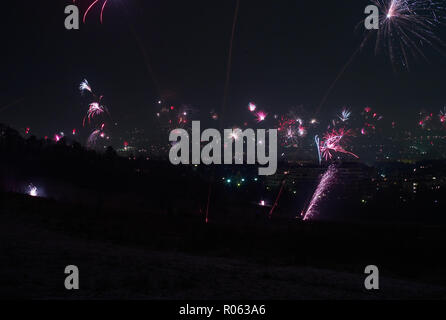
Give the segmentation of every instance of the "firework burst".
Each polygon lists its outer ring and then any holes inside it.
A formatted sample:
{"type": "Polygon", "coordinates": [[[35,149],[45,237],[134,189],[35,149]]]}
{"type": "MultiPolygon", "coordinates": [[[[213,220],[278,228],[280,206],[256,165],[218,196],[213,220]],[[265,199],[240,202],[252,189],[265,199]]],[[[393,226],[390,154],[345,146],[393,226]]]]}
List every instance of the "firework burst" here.
{"type": "MultiPolygon", "coordinates": [[[[430,125],[432,122],[433,115],[431,112],[430,114],[420,113],[421,118],[420,119],[418,123],[419,126],[424,129],[426,128],[430,128],[431,127],[430,125]]],[[[441,117],[440,120],[441,122],[441,117]]]]}
{"type": "Polygon", "coordinates": [[[256,121],[260,123],[261,122],[262,122],[266,119],[267,115],[268,114],[262,111],[260,111],[256,113],[256,121]]]}
{"type": "Polygon", "coordinates": [[[355,154],[348,151],[340,144],[345,141],[345,138],[352,135],[350,130],[346,130],[342,128],[338,130],[333,129],[332,131],[325,134],[324,139],[320,144],[320,150],[321,154],[326,161],[333,158],[332,152],[348,154],[353,156],[356,158],[360,158],[355,154]]]}
{"type": "MultiPolygon", "coordinates": [[[[191,128],[192,119],[195,117],[196,109],[190,106],[186,105],[179,107],[166,105],[162,105],[160,110],[156,113],[157,119],[163,133],[168,133],[175,129],[180,128],[189,131],[191,128]]],[[[211,114],[211,118],[214,120],[218,120],[218,114],[212,111],[211,114]]]]}
{"type": "Polygon", "coordinates": [[[106,108],[98,103],[99,102],[94,102],[89,105],[89,108],[86,115],[83,120],[83,126],[85,126],[85,123],[88,118],[88,122],[91,123],[91,121],[94,117],[98,116],[106,111],[106,108]]]}
{"type": "Polygon", "coordinates": [[[278,130],[282,145],[287,148],[292,146],[297,147],[299,138],[306,134],[306,129],[302,126],[302,122],[295,119],[289,118],[286,116],[280,116],[278,122],[278,130]]]}
{"type": "Polygon", "coordinates": [[[92,148],[96,145],[97,141],[99,138],[101,134],[101,130],[97,129],[92,132],[88,138],[87,142],[87,146],[88,148],[92,148]]]}
{"type": "Polygon", "coordinates": [[[446,123],[446,107],[444,107],[444,109],[440,111],[439,118],[441,123],[444,124],[446,123]]]}
{"type": "Polygon", "coordinates": [[[79,91],[80,89],[81,93],[84,93],[86,91],[90,92],[91,93],[92,93],[92,89],[90,85],[89,84],[88,80],[84,79],[81,83],[79,87],[79,91]]]}
{"type": "Polygon", "coordinates": [[[87,140],[87,147],[89,148],[93,148],[96,146],[99,139],[105,139],[106,137],[106,135],[104,131],[105,127],[105,124],[101,124],[100,128],[93,131],[90,135],[87,140]]]}
{"type": "Polygon", "coordinates": [[[351,113],[347,108],[344,108],[341,113],[338,117],[342,122],[346,122],[350,119],[351,113]]]}
{"type": "Polygon", "coordinates": [[[361,114],[363,116],[363,120],[364,122],[360,131],[362,135],[366,135],[375,134],[380,121],[383,119],[383,116],[374,111],[372,108],[368,107],[367,106],[361,114]]]}
{"type": "Polygon", "coordinates": [[[81,94],[88,91],[91,95],[94,100],[94,101],[89,103],[87,112],[84,118],[83,119],[83,126],[85,127],[86,122],[88,119],[88,123],[91,124],[92,119],[102,114],[107,113],[110,118],[111,118],[111,116],[107,108],[101,103],[103,98],[102,94],[98,97],[93,91],[92,88],[89,83],[86,79],[81,82],[81,83],[79,87],[81,94]]]}
{"type": "Polygon", "coordinates": [[[293,147],[297,147],[300,139],[306,137],[308,133],[308,130],[313,129],[318,123],[317,119],[310,119],[309,121],[305,121],[303,117],[307,114],[304,111],[303,106],[293,108],[288,111],[286,115],[279,115],[275,117],[277,120],[277,128],[280,140],[282,146],[286,148],[293,147]]]}
{"type": "Polygon", "coordinates": [[[439,51],[444,45],[440,38],[435,34],[436,28],[444,21],[444,6],[441,1],[433,0],[373,0],[373,2],[379,9],[381,13],[380,16],[379,27],[376,34],[375,53],[378,53],[382,48],[386,51],[390,59],[394,65],[399,61],[405,68],[409,68],[409,57],[411,56],[415,58],[420,57],[427,59],[423,51],[424,47],[429,46],[439,51]]]}

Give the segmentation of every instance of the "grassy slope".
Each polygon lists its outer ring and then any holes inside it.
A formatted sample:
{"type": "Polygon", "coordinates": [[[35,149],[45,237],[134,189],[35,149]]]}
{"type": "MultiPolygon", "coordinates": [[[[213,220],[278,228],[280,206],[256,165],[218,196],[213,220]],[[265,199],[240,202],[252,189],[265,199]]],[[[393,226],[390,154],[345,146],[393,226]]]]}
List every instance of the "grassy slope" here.
{"type": "MultiPolygon", "coordinates": [[[[396,240],[386,248],[376,241],[377,251],[369,250],[374,242],[364,242],[368,234],[346,226],[334,225],[297,226],[293,228],[272,225],[248,227],[220,226],[202,226],[191,219],[179,221],[178,217],[164,217],[97,212],[54,202],[8,194],[3,196],[0,211],[0,298],[122,298],[189,299],[292,299],[359,298],[363,299],[384,298],[446,298],[443,273],[429,272],[442,266],[433,260],[429,250],[423,250],[426,260],[416,263],[420,256],[410,256],[415,242],[397,240],[406,231],[393,234],[396,240]],[[363,289],[363,269],[368,258],[372,261],[382,261],[381,291],[369,293],[363,289]],[[81,275],[81,291],[69,292],[64,289],[64,267],[70,264],[78,265],[81,275]],[[406,263],[404,258],[426,268],[421,270],[409,264],[406,270],[398,271],[406,263]],[[344,234],[345,239],[339,239],[339,234],[344,234]],[[330,229],[341,229],[335,233],[330,229]],[[393,251],[395,259],[390,259],[393,251]]],[[[382,231],[378,238],[389,237],[397,229],[379,226],[371,234],[382,231]]],[[[415,238],[419,239],[424,234],[417,229],[415,238]]]]}

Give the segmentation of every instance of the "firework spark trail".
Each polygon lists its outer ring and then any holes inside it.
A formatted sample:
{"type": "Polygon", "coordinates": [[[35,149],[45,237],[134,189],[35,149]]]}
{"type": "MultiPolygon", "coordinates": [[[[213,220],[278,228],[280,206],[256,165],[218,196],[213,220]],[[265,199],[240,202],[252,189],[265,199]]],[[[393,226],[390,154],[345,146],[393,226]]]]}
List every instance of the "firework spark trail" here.
{"type": "Polygon", "coordinates": [[[302,212],[303,220],[306,221],[312,219],[318,212],[318,208],[321,201],[328,193],[330,188],[336,180],[337,168],[332,163],[322,177],[313,195],[309,205],[306,211],[302,212]]]}
{"type": "Polygon", "coordinates": [[[231,73],[232,61],[232,56],[234,40],[237,23],[239,13],[240,1],[241,0],[237,0],[234,15],[231,35],[230,42],[228,58],[227,64],[226,77],[224,92],[222,108],[220,122],[221,125],[223,125],[223,121],[224,119],[228,93],[229,89],[229,85],[231,73]]]}
{"type": "Polygon", "coordinates": [[[398,57],[403,66],[408,69],[409,67],[409,57],[410,53],[414,57],[420,56],[427,60],[422,48],[426,44],[441,53],[440,47],[444,47],[444,43],[441,40],[435,33],[435,28],[442,24],[444,19],[444,7],[441,1],[435,0],[373,0],[373,3],[378,7],[381,12],[379,23],[379,27],[376,34],[375,54],[382,48],[387,49],[390,60],[395,64],[398,57]]]}
{"type": "Polygon", "coordinates": [[[108,2],[108,0],[105,0],[101,9],[100,18],[101,25],[103,22],[103,14],[106,6],[108,2]]]}
{"type": "MultiPolygon", "coordinates": [[[[237,0],[234,15],[231,34],[229,50],[227,65],[225,86],[224,89],[223,101],[222,106],[220,120],[220,129],[222,129],[224,125],[225,110],[226,108],[228,92],[229,92],[229,85],[231,72],[232,60],[232,56],[233,46],[235,35],[238,17],[239,14],[240,0],[237,0]]],[[[206,221],[209,221],[209,214],[208,210],[209,208],[212,190],[212,185],[215,179],[215,170],[213,170],[209,184],[209,190],[206,217],[206,221]]]]}
{"type": "Polygon", "coordinates": [[[273,213],[275,209],[278,205],[278,203],[282,194],[284,187],[286,183],[286,180],[284,179],[281,184],[281,188],[280,189],[277,197],[274,204],[271,209],[269,213],[268,217],[271,218],[273,213]]]}
{"type": "Polygon", "coordinates": [[[86,22],[86,18],[89,12],[96,4],[99,0],[96,0],[92,2],[89,6],[84,14],[83,19],[84,25],[86,22]]]}
{"type": "MultiPolygon", "coordinates": [[[[443,53],[441,49],[445,47],[444,43],[435,33],[435,28],[444,22],[444,16],[445,8],[440,0],[372,0],[372,3],[377,6],[380,12],[379,26],[378,30],[368,30],[366,35],[336,77],[329,87],[316,110],[315,115],[319,113],[337,83],[345,72],[372,37],[376,34],[375,54],[378,54],[380,48],[386,48],[395,71],[396,55],[400,55],[400,60],[405,68],[409,69],[409,53],[414,57],[420,56],[426,59],[425,55],[421,48],[426,44],[438,52],[443,53]]],[[[364,20],[357,25],[362,27],[364,20]]]]}
{"type": "Polygon", "coordinates": [[[357,155],[344,149],[344,148],[341,144],[344,138],[351,135],[350,129],[346,131],[342,128],[338,130],[332,130],[332,132],[327,133],[324,137],[324,141],[321,143],[320,148],[321,153],[326,160],[331,159],[333,156],[331,152],[336,152],[348,154],[354,156],[355,158],[359,158],[357,155]]]}
{"type": "Polygon", "coordinates": [[[23,97],[18,99],[17,99],[5,105],[1,106],[0,107],[0,113],[4,111],[5,111],[11,107],[12,107],[24,101],[26,99],[23,97]]]}
{"type": "Polygon", "coordinates": [[[315,138],[314,138],[318,153],[319,164],[323,163],[322,162],[322,158],[320,144],[320,139],[318,135],[316,135],[315,138]]]}
{"type": "MultiPolygon", "coordinates": [[[[153,68],[152,64],[152,60],[146,47],[147,43],[143,41],[130,21],[130,19],[127,20],[130,31],[134,37],[137,45],[141,53],[148,73],[157,92],[160,97],[162,96],[161,84],[153,68]]],[[[127,16],[130,16],[124,3],[122,3],[122,7],[127,16]]]]}
{"type": "Polygon", "coordinates": [[[87,141],[87,147],[90,148],[94,147],[95,146],[98,139],[101,136],[102,130],[98,129],[94,131],[93,131],[90,135],[87,141]]]}
{"type": "Polygon", "coordinates": [[[328,98],[332,90],[333,90],[337,83],[348,68],[352,63],[359,52],[360,52],[366,41],[365,39],[356,50],[341,69],[337,76],[336,77],[327,90],[315,112],[314,116],[317,116],[328,98]]]}
{"type": "MultiPolygon", "coordinates": [[[[99,0],[95,0],[90,3],[85,12],[83,18],[83,22],[85,25],[87,17],[91,10],[98,4],[99,0]]],[[[103,22],[103,16],[104,12],[109,0],[105,0],[102,5],[101,8],[100,15],[100,19],[101,25],[103,22]]],[[[76,1],[77,0],[73,0],[74,5],[76,1]]]]}
{"type": "Polygon", "coordinates": [[[102,139],[106,138],[106,135],[104,131],[105,127],[105,123],[101,124],[100,128],[93,131],[88,138],[87,143],[87,147],[90,148],[94,148],[99,138],[103,138],[102,139]]]}

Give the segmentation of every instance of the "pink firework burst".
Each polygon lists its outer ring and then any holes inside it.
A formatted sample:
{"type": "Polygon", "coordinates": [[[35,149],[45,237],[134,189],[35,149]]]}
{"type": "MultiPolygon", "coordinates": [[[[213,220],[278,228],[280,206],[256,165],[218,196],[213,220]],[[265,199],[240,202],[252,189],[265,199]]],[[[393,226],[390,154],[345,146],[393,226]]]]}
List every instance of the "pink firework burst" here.
{"type": "Polygon", "coordinates": [[[440,111],[439,117],[440,121],[442,124],[446,123],[446,108],[445,106],[444,110],[440,111]]]}
{"type": "Polygon", "coordinates": [[[297,147],[298,142],[299,138],[305,137],[307,134],[307,128],[303,124],[305,123],[302,119],[291,114],[290,116],[283,116],[278,117],[278,122],[277,129],[280,135],[282,141],[282,145],[287,148],[290,147],[297,147]]]}
{"type": "Polygon", "coordinates": [[[341,144],[341,143],[345,141],[345,137],[352,136],[351,130],[346,130],[342,128],[338,130],[333,129],[331,132],[326,133],[323,140],[320,145],[320,150],[323,157],[327,160],[334,158],[332,152],[335,152],[347,154],[354,156],[356,158],[360,158],[353,153],[346,150],[341,144]]]}
{"type": "Polygon", "coordinates": [[[261,111],[257,113],[256,112],[257,122],[262,122],[266,119],[267,115],[268,114],[262,111],[261,111]]]}
{"type": "MultiPolygon", "coordinates": [[[[420,121],[419,119],[418,125],[422,128],[426,128],[431,122],[433,116],[432,112],[431,114],[423,114],[422,112],[421,117],[420,121]]],[[[441,118],[440,116],[440,120],[441,122],[441,118]]]]}
{"type": "Polygon", "coordinates": [[[87,115],[84,117],[83,124],[85,127],[85,122],[87,118],[89,122],[90,123],[93,118],[105,112],[105,107],[104,107],[97,102],[94,102],[89,105],[89,108],[87,112],[87,115]]]}

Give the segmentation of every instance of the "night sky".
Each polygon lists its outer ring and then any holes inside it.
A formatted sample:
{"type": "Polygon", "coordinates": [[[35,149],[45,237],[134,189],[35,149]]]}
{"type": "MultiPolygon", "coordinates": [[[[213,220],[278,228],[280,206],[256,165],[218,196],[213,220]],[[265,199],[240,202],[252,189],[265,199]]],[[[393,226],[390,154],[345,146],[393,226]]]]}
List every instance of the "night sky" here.
{"type": "MultiPolygon", "coordinates": [[[[49,135],[57,131],[80,127],[86,106],[78,90],[79,82],[86,77],[97,92],[105,95],[105,101],[120,129],[140,127],[150,131],[158,108],[155,102],[161,98],[174,105],[190,104],[206,115],[212,109],[219,110],[222,106],[229,43],[236,1],[111,0],[105,13],[103,26],[99,24],[99,11],[94,11],[80,31],[64,29],[64,9],[71,1],[10,1],[2,6],[1,36],[2,46],[0,100],[0,122],[17,128],[30,127],[36,135],[49,135]],[[149,63],[154,71],[149,72],[149,63]]],[[[364,35],[354,27],[365,17],[364,10],[369,0],[312,1],[259,1],[241,0],[239,16],[234,42],[232,71],[227,109],[229,121],[237,122],[246,112],[246,107],[251,100],[270,112],[284,112],[291,107],[303,105],[311,112],[317,108],[324,94],[342,67],[359,45],[364,35]]],[[[443,107],[446,100],[444,86],[445,58],[430,48],[425,49],[429,61],[412,59],[410,71],[399,68],[395,72],[386,54],[375,56],[372,46],[368,46],[359,54],[340,80],[318,116],[330,118],[344,105],[356,112],[368,105],[376,109],[385,116],[409,125],[416,125],[416,115],[422,108],[436,113],[443,107]]]]}

